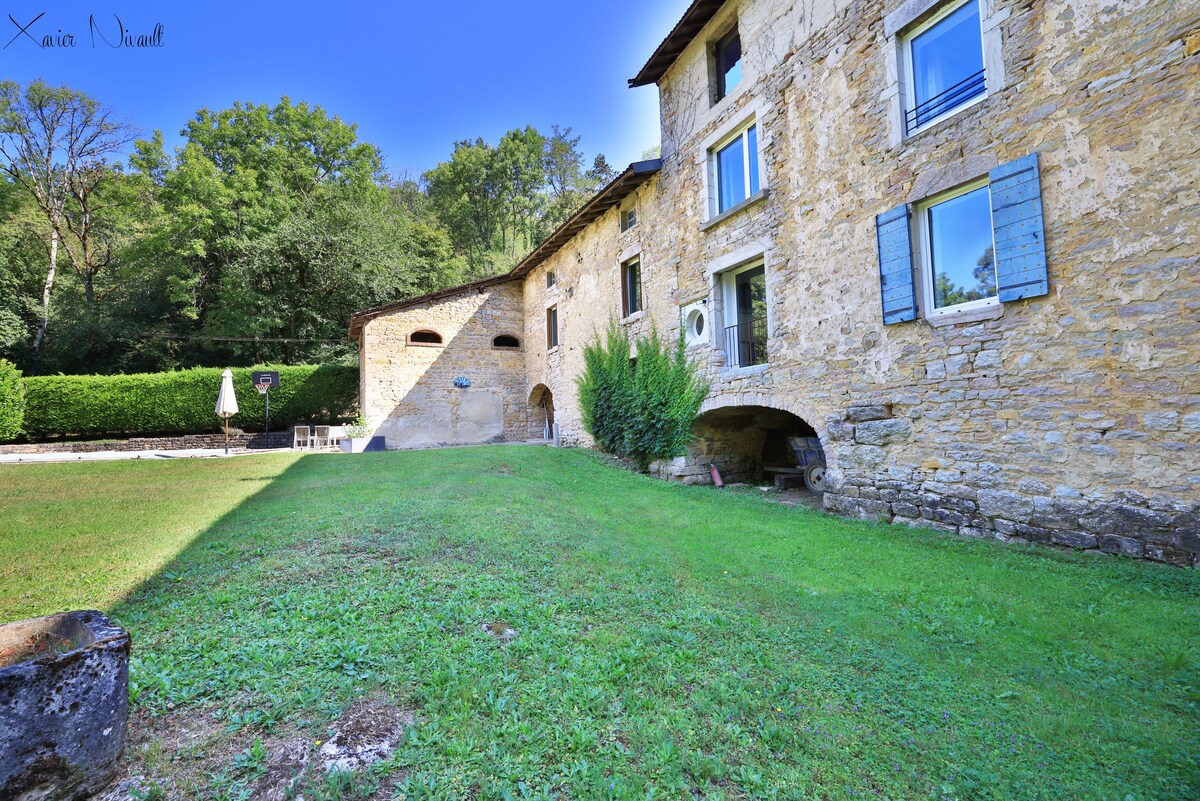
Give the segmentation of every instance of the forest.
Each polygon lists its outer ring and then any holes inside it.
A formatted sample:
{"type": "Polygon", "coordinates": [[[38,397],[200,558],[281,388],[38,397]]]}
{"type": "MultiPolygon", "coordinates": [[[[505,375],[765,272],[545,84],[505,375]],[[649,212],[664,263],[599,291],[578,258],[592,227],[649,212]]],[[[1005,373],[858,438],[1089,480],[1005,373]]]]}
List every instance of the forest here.
{"type": "Polygon", "coordinates": [[[451,157],[421,175],[388,174],[381,149],[359,139],[355,125],[329,115],[321,107],[283,97],[276,105],[237,103],[225,110],[199,109],[180,131],[182,144],[168,152],[160,130],[145,136],[99,100],[70,87],[0,81],[0,354],[27,374],[116,374],[208,366],[351,361],[357,351],[345,336],[350,313],[506,271],[616,174],[602,154],[587,162],[571,127],[514,128],[493,144],[480,138],[454,143],[451,157]]]}

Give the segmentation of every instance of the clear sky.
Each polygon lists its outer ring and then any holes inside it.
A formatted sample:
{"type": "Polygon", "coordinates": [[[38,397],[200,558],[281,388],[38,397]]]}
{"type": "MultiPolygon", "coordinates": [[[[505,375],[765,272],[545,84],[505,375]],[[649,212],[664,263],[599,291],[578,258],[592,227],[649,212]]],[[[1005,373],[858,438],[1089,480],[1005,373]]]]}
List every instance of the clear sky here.
{"type": "Polygon", "coordinates": [[[530,123],[547,132],[551,124],[572,126],[588,159],[600,151],[619,169],[658,143],[657,91],[653,86],[630,90],[626,85],[689,5],[689,0],[491,0],[401,0],[376,4],[303,1],[285,3],[229,2],[158,3],[0,0],[0,77],[23,83],[38,77],[88,92],[146,133],[161,128],[170,147],[179,144],[178,132],[198,108],[223,109],[238,101],[274,104],[285,93],[295,102],[306,101],[359,126],[359,137],[382,148],[389,172],[423,171],[448,157],[456,140],[481,136],[494,143],[504,131],[530,123]],[[152,36],[157,24],[162,25],[161,48],[111,47],[90,32],[89,17],[94,15],[99,34],[116,43],[116,14],[132,36],[152,36]],[[38,47],[46,35],[56,38],[70,34],[75,47],[38,47]]]}

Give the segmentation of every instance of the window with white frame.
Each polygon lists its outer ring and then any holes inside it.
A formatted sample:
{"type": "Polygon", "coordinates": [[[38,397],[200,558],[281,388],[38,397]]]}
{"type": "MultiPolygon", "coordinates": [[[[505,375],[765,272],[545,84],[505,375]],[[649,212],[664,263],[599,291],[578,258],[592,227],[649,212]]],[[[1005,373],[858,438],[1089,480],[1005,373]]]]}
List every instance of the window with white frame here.
{"type": "Polygon", "coordinates": [[[717,216],[745,201],[760,190],[760,178],[757,123],[752,121],[718,143],[709,152],[710,189],[712,197],[711,216],[717,216]]]}
{"type": "Polygon", "coordinates": [[[907,135],[935,123],[983,98],[986,92],[983,41],[979,0],[951,0],[928,19],[903,34],[901,51],[905,64],[905,89],[904,128],[907,135]]]}
{"type": "Polygon", "coordinates": [[[721,274],[719,278],[724,320],[724,343],[729,366],[733,368],[744,368],[766,363],[768,330],[767,307],[767,294],[764,263],[760,261],[721,274]]]}
{"type": "Polygon", "coordinates": [[[998,285],[994,253],[993,228],[989,182],[986,178],[934,197],[917,205],[916,211],[921,268],[921,282],[927,316],[931,316],[998,304],[998,285]]]}

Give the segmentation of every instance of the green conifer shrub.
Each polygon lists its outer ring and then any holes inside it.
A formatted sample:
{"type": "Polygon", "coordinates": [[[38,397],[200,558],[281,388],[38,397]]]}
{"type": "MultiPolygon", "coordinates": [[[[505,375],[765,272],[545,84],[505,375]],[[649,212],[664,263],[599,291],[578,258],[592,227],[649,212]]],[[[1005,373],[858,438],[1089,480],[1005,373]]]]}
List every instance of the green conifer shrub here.
{"type": "Polygon", "coordinates": [[[606,336],[584,347],[585,371],[577,381],[584,426],[601,450],[630,459],[643,472],[652,461],[683,455],[692,435],[692,425],[709,388],[708,382],[697,374],[695,366],[687,359],[681,336],[673,346],[662,341],[656,328],[636,342],[637,359],[634,363],[628,337],[611,321],[606,336]]]}

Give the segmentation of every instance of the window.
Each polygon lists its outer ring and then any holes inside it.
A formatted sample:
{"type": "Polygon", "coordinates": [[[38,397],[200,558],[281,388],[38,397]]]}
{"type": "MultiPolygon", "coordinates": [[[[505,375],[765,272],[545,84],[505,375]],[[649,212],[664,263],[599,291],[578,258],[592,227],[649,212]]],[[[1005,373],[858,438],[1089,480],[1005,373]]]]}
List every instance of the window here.
{"type": "Polygon", "coordinates": [[[409,335],[409,344],[424,345],[438,345],[443,344],[443,339],[441,335],[434,331],[430,330],[418,330],[409,335]]]}
{"type": "Polygon", "coordinates": [[[760,190],[757,125],[752,122],[712,149],[710,160],[711,180],[715,190],[714,216],[721,214],[748,199],[760,190]]]}
{"type": "Polygon", "coordinates": [[[636,208],[631,208],[620,211],[620,230],[624,232],[629,230],[635,226],[637,222],[637,215],[636,208]]]}
{"type": "Polygon", "coordinates": [[[704,335],[706,328],[706,316],[703,308],[697,306],[693,308],[688,313],[685,320],[685,332],[686,338],[689,344],[699,343],[704,341],[704,335]]]}
{"type": "Polygon", "coordinates": [[[713,70],[712,76],[714,103],[723,99],[739,84],[742,76],[742,51],[739,33],[736,26],[731,31],[717,41],[713,48],[712,60],[713,70]]]}
{"type": "Polygon", "coordinates": [[[760,263],[722,274],[721,281],[725,314],[725,345],[730,367],[747,367],[767,363],[767,299],[764,264],[760,263]]]}
{"type": "Polygon", "coordinates": [[[917,218],[922,266],[921,277],[928,316],[998,303],[998,285],[994,254],[991,205],[988,181],[984,179],[936,197],[917,206],[917,218]]]}
{"type": "Polygon", "coordinates": [[[940,120],[984,95],[986,90],[982,33],[978,0],[966,0],[966,2],[952,2],[924,23],[917,26],[903,37],[903,54],[907,69],[905,132],[909,134],[940,120]]]}
{"type": "Polygon", "coordinates": [[[642,310],[641,287],[641,279],[640,258],[635,258],[624,263],[621,268],[622,272],[622,316],[627,317],[642,310]]]}
{"type": "Polygon", "coordinates": [[[546,284],[547,288],[554,287],[556,284],[556,273],[552,271],[547,271],[546,276],[546,284]]]}
{"type": "Polygon", "coordinates": [[[493,347],[498,348],[508,348],[515,349],[520,347],[519,339],[516,336],[505,334],[496,336],[493,340],[493,347]]]}
{"type": "Polygon", "coordinates": [[[936,326],[999,317],[1002,305],[1049,294],[1049,274],[1046,255],[1038,153],[1033,153],[996,167],[978,180],[934,195],[912,207],[906,203],[876,216],[876,238],[878,250],[883,323],[890,326],[924,317],[936,326]]]}
{"type": "Polygon", "coordinates": [[[547,348],[552,349],[558,347],[559,343],[558,334],[557,306],[551,306],[546,311],[547,348]]]}

